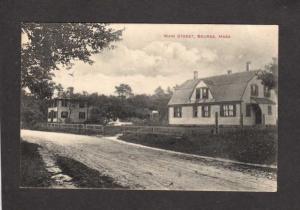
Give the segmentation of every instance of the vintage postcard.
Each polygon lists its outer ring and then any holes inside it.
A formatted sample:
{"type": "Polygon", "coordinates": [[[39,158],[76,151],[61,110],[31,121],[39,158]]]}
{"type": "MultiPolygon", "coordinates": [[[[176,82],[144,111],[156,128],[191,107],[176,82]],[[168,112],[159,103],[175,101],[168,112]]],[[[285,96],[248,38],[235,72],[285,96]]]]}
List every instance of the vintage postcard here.
{"type": "Polygon", "coordinates": [[[92,23],[22,23],[21,74],[21,94],[20,187],[31,188],[63,188],[74,189],[85,188],[94,189],[212,191],[236,191],[277,192],[277,183],[278,67],[278,25],[158,24],[114,24],[92,23]]]}

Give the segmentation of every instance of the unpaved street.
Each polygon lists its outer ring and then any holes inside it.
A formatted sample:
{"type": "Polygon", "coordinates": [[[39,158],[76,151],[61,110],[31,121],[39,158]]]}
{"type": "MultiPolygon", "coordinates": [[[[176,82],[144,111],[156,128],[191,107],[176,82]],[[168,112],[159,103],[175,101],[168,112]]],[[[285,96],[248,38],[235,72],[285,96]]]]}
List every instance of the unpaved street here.
{"type": "Polygon", "coordinates": [[[41,145],[45,149],[52,153],[71,158],[81,162],[87,166],[111,177],[123,186],[127,186],[131,189],[171,190],[206,190],[215,191],[219,190],[226,191],[276,191],[276,181],[261,176],[255,176],[248,173],[229,169],[228,167],[216,166],[200,159],[188,159],[167,151],[162,151],[131,144],[107,137],[101,137],[49,132],[25,130],[21,130],[21,135],[24,140],[41,145]]]}

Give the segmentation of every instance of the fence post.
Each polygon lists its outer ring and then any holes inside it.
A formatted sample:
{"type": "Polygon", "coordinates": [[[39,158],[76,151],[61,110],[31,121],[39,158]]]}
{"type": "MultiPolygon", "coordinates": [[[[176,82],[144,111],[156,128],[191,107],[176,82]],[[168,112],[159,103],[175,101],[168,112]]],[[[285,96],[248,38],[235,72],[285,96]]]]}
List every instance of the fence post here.
{"type": "Polygon", "coordinates": [[[217,135],[219,133],[219,129],[218,116],[218,112],[215,112],[215,130],[217,135]]]}
{"type": "Polygon", "coordinates": [[[240,116],[240,125],[242,129],[243,127],[243,113],[241,113],[240,116]]]}

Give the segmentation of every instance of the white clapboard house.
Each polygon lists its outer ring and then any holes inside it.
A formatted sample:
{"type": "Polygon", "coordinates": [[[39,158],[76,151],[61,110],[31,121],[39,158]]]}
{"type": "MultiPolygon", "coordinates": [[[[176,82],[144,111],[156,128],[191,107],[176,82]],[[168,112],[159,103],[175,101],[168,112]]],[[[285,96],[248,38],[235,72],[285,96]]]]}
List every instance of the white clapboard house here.
{"type": "Polygon", "coordinates": [[[50,106],[48,108],[48,122],[63,123],[81,123],[85,122],[88,118],[88,113],[89,109],[88,104],[86,101],[78,99],[64,98],[55,98],[50,102],[50,106]]]}
{"type": "Polygon", "coordinates": [[[259,71],[248,71],[233,73],[228,70],[228,74],[203,78],[198,78],[198,72],[194,72],[194,78],[185,82],[177,88],[175,90],[173,95],[168,104],[169,114],[169,125],[212,125],[216,124],[221,125],[277,125],[277,93],[273,90],[269,90],[266,86],[262,85],[262,81],[258,77],[259,71]]]}

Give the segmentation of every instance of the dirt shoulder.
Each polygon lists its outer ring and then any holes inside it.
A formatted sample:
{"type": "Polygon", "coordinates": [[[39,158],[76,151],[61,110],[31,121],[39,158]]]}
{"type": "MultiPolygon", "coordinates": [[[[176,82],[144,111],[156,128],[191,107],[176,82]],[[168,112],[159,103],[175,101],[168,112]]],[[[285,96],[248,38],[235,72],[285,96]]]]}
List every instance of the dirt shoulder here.
{"type": "Polygon", "coordinates": [[[51,174],[51,173],[46,170],[46,167],[41,156],[38,151],[38,150],[40,146],[37,144],[31,143],[21,140],[21,154],[20,167],[21,171],[20,178],[20,186],[23,187],[50,187],[52,183],[51,174]]]}
{"type": "Polygon", "coordinates": [[[117,188],[121,189],[126,188],[118,184],[110,177],[102,174],[98,171],[90,168],[78,161],[74,160],[74,159],[61,156],[56,156],[56,158],[57,164],[64,174],[65,174],[71,177],[73,182],[75,186],[82,188],[117,188]]]}
{"type": "Polygon", "coordinates": [[[110,189],[115,188],[122,189],[126,187],[120,185],[115,182],[111,177],[102,174],[98,171],[90,168],[80,162],[75,160],[71,158],[51,154],[51,152],[35,143],[31,143],[21,140],[21,172],[20,176],[21,182],[20,187],[37,187],[42,188],[46,187],[63,188],[110,188],[110,189]]]}

